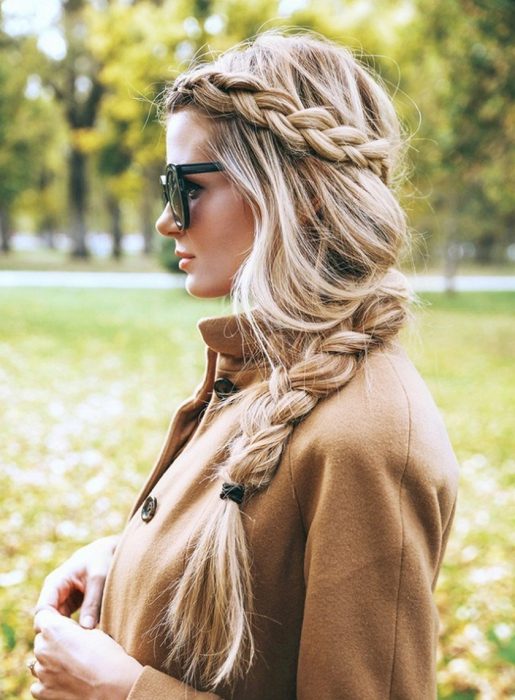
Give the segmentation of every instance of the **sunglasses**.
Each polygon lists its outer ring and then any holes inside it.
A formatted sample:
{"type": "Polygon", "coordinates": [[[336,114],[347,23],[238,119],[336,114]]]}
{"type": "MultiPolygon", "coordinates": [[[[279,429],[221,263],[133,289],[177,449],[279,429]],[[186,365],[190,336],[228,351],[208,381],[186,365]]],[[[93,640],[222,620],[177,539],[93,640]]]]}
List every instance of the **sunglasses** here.
{"type": "Polygon", "coordinates": [[[163,192],[164,204],[169,204],[178,230],[183,231],[188,228],[190,223],[189,200],[190,195],[198,189],[198,185],[184,179],[188,175],[220,171],[224,169],[221,163],[217,162],[205,162],[203,163],[195,163],[180,165],[169,163],[166,167],[166,174],[160,176],[163,192]]]}

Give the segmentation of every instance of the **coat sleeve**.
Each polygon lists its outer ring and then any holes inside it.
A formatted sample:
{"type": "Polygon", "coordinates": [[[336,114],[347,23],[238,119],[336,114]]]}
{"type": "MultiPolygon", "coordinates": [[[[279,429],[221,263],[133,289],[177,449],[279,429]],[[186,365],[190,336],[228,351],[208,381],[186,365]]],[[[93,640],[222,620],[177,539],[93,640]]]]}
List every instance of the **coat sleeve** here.
{"type": "Polygon", "coordinates": [[[317,698],[366,698],[370,700],[433,700],[436,696],[436,652],[438,617],[432,595],[454,512],[457,482],[456,462],[442,425],[435,424],[433,440],[426,444],[413,434],[409,406],[392,419],[375,422],[373,417],[343,416],[341,429],[336,439],[334,420],[319,421],[314,432],[319,434],[316,443],[290,452],[292,478],[306,532],[304,571],[306,593],[297,671],[297,700],[317,698]]]}
{"type": "Polygon", "coordinates": [[[132,687],[127,700],[223,700],[217,695],[212,693],[199,691],[177,679],[172,677],[149,666],[145,666],[136,681],[132,687]]]}

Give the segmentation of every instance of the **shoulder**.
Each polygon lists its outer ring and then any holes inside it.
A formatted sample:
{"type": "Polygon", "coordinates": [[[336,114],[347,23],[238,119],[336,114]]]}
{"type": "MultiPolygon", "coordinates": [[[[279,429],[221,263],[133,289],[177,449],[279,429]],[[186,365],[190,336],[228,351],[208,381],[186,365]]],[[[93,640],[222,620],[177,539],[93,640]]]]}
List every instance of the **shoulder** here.
{"type": "Polygon", "coordinates": [[[385,448],[395,435],[394,448],[400,457],[405,452],[411,427],[412,403],[422,402],[426,404],[425,409],[431,413],[434,405],[425,385],[403,349],[398,345],[371,354],[350,382],[320,402],[295,431],[294,442],[299,450],[306,449],[325,452],[334,449],[355,449],[359,451],[368,447],[385,448]]]}
{"type": "Polygon", "coordinates": [[[348,384],[318,404],[308,417],[296,429],[291,440],[289,454],[292,479],[299,490],[317,491],[317,482],[335,480],[359,491],[367,489],[396,492],[401,482],[423,485],[429,489],[455,491],[457,478],[457,464],[442,417],[426,384],[402,347],[397,342],[386,349],[371,353],[360,370],[348,384]]]}

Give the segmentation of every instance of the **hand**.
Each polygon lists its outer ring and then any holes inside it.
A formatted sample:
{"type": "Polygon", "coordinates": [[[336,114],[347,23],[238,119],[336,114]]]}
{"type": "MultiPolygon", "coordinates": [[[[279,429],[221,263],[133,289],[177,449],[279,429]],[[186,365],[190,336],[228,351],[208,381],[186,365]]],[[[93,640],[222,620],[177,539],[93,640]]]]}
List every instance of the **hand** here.
{"type": "Polygon", "coordinates": [[[79,549],[61,565],[47,576],[43,586],[34,613],[44,609],[54,610],[69,618],[81,605],[80,624],[86,628],[92,628],[96,626],[99,620],[101,603],[105,581],[119,536],[112,536],[99,539],[79,549]]]}
{"type": "Polygon", "coordinates": [[[86,630],[79,626],[76,622],[61,615],[55,610],[42,610],[36,614],[34,625],[38,633],[35,638],[34,651],[36,662],[32,671],[38,680],[31,687],[31,697],[42,700],[126,700],[132,686],[144,667],[137,660],[127,654],[121,646],[101,630],[86,630]]]}

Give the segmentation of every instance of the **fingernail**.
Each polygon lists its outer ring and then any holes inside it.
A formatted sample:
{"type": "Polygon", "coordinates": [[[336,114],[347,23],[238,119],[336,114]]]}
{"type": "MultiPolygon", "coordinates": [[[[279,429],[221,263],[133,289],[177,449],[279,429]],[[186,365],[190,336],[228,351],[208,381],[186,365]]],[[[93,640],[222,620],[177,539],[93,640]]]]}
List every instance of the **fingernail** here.
{"type": "Polygon", "coordinates": [[[93,628],[95,625],[95,621],[93,617],[88,615],[83,618],[81,622],[82,626],[88,628],[93,628]]]}

